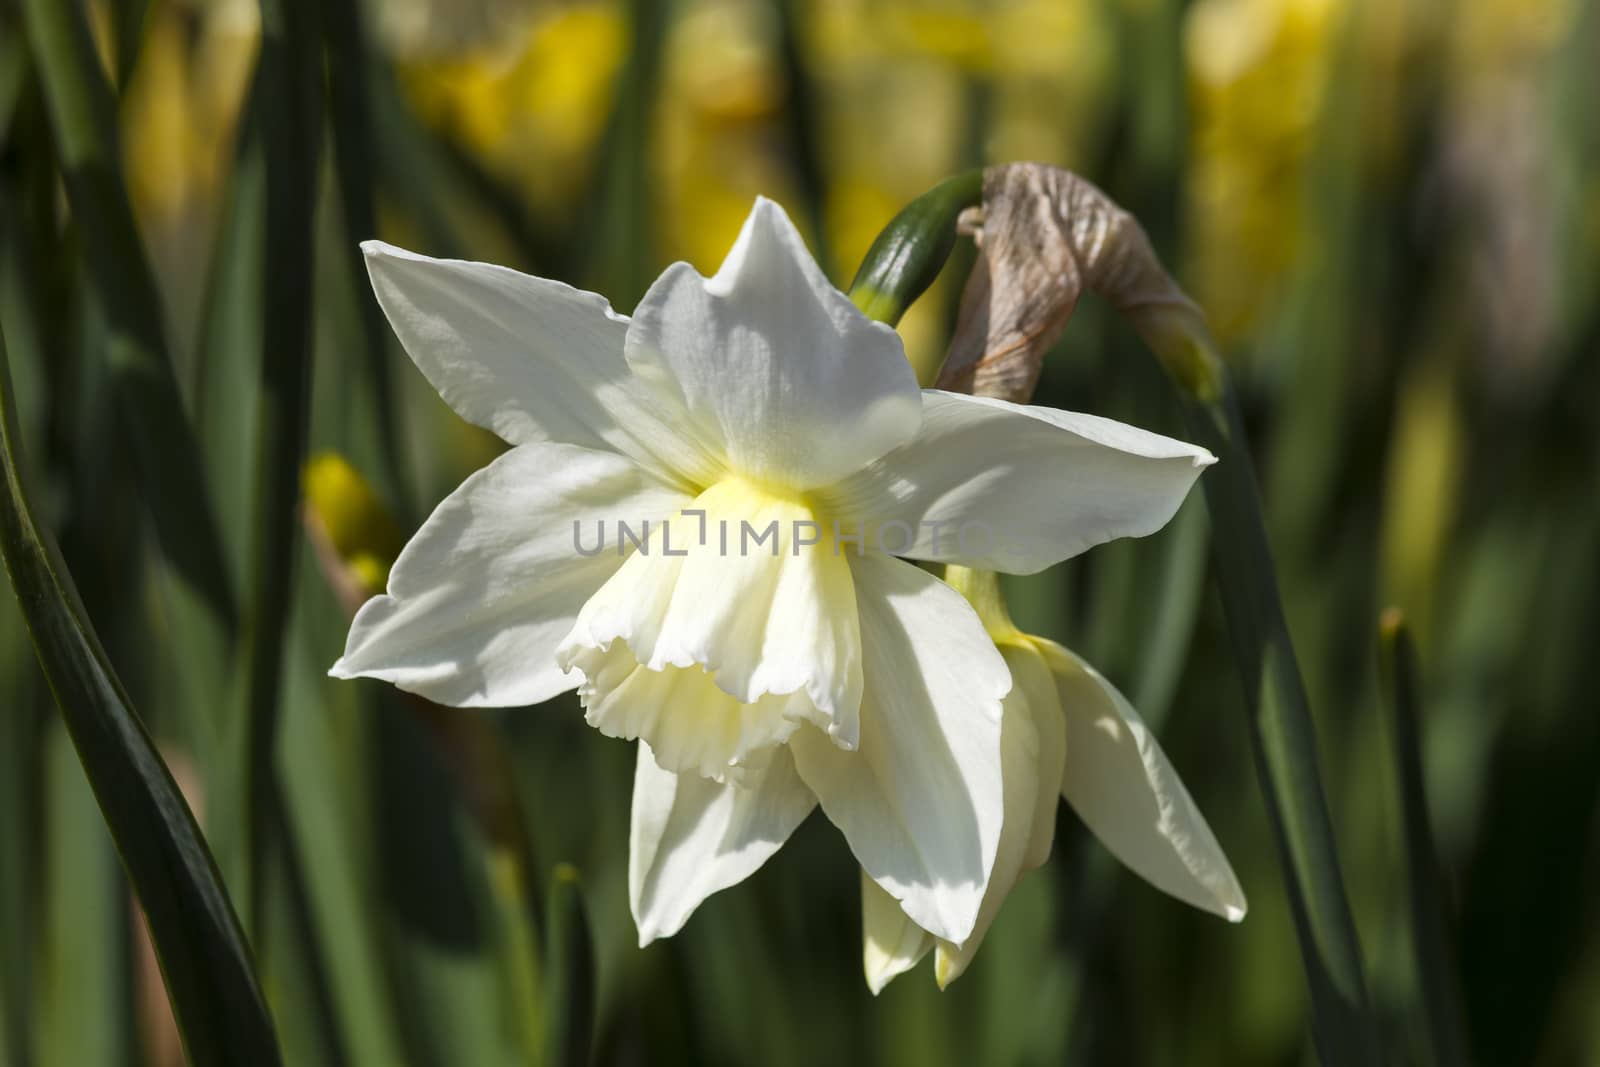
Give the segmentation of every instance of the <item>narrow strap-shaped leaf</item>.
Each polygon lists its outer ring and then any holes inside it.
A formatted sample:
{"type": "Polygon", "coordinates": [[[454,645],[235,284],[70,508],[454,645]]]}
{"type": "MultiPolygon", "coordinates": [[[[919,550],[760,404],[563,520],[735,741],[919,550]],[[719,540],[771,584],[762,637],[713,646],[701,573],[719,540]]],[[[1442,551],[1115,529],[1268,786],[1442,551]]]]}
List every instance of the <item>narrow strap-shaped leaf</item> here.
{"type": "Polygon", "coordinates": [[[0,603],[0,691],[7,694],[6,706],[0,710],[0,943],[11,948],[0,953],[0,1064],[19,1066],[28,1063],[32,1039],[34,954],[21,948],[31,944],[37,893],[33,858],[34,824],[39,815],[37,771],[39,750],[35,718],[37,678],[22,631],[24,626],[12,602],[0,603]]]}
{"type": "Polygon", "coordinates": [[[250,565],[251,600],[245,664],[248,689],[248,785],[252,929],[259,935],[265,862],[276,803],[274,769],[282,664],[294,579],[293,569],[300,532],[298,509],[301,469],[306,449],[312,340],[313,230],[321,120],[321,80],[314,11],[301,0],[263,0],[261,49],[254,100],[266,165],[265,230],[256,465],[256,502],[250,565]]]}
{"type": "MultiPolygon", "coordinates": [[[[507,1067],[528,1062],[528,1044],[506,1010],[511,1003],[500,953],[516,942],[497,921],[491,846],[446,762],[450,758],[412,697],[386,686],[370,688],[373,732],[364,779],[371,789],[365,832],[374,850],[373,888],[384,930],[384,958],[395,987],[399,1015],[392,1019],[411,1063],[420,1067],[507,1067]]],[[[438,709],[441,715],[463,715],[453,709],[438,709]]]]}
{"type": "Polygon", "coordinates": [[[10,19],[0,13],[0,31],[6,31],[0,38],[0,145],[4,145],[10,134],[11,125],[30,73],[28,54],[22,37],[15,32],[10,19]]]}
{"type": "Polygon", "coordinates": [[[1406,855],[1412,944],[1425,1013],[1433,1063],[1445,1067],[1467,1064],[1462,1012],[1444,917],[1445,911],[1423,773],[1416,652],[1403,616],[1396,608],[1385,612],[1380,625],[1381,665],[1393,720],[1396,768],[1400,794],[1403,837],[1406,855]]]}
{"type": "Polygon", "coordinates": [[[0,462],[4,471],[4,492],[0,494],[0,547],[44,673],[120,853],[126,873],[142,905],[190,1060],[196,1067],[280,1064],[275,1034],[238,921],[193,816],[126,695],[83,610],[73,581],[49,532],[36,523],[21,469],[20,444],[9,368],[0,337],[0,462]]]}
{"type": "Polygon", "coordinates": [[[545,1067],[585,1067],[589,1063],[593,1029],[594,973],[593,948],[577,870],[568,864],[560,864],[554,870],[547,902],[545,968],[545,1067]]]}
{"type": "Polygon", "coordinates": [[[109,334],[106,357],[115,380],[120,416],[128,431],[139,478],[163,552],[177,572],[199,592],[228,629],[235,625],[235,601],[193,431],[183,405],[165,336],[160,295],[137,229],[122,174],[115,120],[115,98],[96,57],[81,4],[47,0],[27,0],[22,4],[27,32],[43,88],[70,205],[86,248],[85,264],[94,295],[106,318],[109,334]]]}
{"type": "Polygon", "coordinates": [[[22,1063],[103,1065],[107,1067],[136,1067],[133,1051],[137,1007],[132,992],[131,916],[125,888],[119,875],[116,847],[66,728],[50,721],[35,755],[41,773],[37,851],[29,867],[36,870],[41,893],[31,942],[36,955],[30,1028],[35,1051],[22,1063]]]}
{"type": "Polygon", "coordinates": [[[126,93],[143,47],[147,18],[149,14],[150,0],[120,0],[111,6],[114,23],[115,74],[118,93],[126,93]]]}
{"type": "Polygon", "coordinates": [[[371,394],[384,473],[400,513],[409,516],[411,508],[411,482],[400,440],[390,365],[390,330],[368,283],[361,242],[377,236],[374,163],[376,155],[370,94],[369,59],[360,6],[355,0],[330,0],[322,6],[322,26],[327,50],[330,121],[344,232],[341,254],[348,272],[362,332],[366,382],[371,394]]]}
{"type": "Polygon", "coordinates": [[[1198,501],[1186,502],[1178,511],[1160,547],[1160,559],[1140,588],[1140,600],[1152,604],[1136,677],[1132,684],[1132,701],[1151,729],[1157,729],[1165,720],[1179,688],[1180,678],[1199,617],[1205,588],[1210,530],[1205,511],[1198,501]]]}

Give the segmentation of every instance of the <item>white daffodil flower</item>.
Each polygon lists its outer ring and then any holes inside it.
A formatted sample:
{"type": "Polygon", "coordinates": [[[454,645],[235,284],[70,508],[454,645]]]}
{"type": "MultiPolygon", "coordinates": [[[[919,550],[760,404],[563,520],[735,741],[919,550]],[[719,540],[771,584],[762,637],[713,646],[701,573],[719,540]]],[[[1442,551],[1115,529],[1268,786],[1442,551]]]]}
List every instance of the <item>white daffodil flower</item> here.
{"type": "Polygon", "coordinates": [[[440,703],[462,706],[525,706],[577,688],[589,722],[607,735],[638,740],[629,888],[642,943],[676,932],[704,898],[749,876],[819,803],[867,872],[923,928],[956,945],[971,936],[1001,841],[1003,809],[1001,702],[1012,685],[1005,661],[962,596],[903,557],[1030,573],[1111,538],[1148,534],[1167,522],[1210,457],[1206,450],[1099,418],[918,389],[895,331],[866,318],[825,278],[780,207],[759,199],[721,269],[709,279],[680,262],[655,281],[630,320],[613,312],[602,297],[493,265],[430,259],[373,241],[364,246],[376,295],[412,359],[455,411],[514,446],[445,499],[397,558],[384,594],[361,608],[333,676],[380,678],[440,703]]]}
{"type": "Polygon", "coordinates": [[[1156,887],[1189,904],[1238,923],[1248,907],[1240,885],[1213,834],[1153,735],[1121,693],[1082,659],[1053,641],[1020,633],[1005,619],[990,618],[990,631],[1011,672],[1015,685],[1004,701],[1002,725],[1003,826],[994,866],[974,931],[964,943],[955,944],[923,928],[869,878],[862,877],[863,961],[868,986],[875,994],[935,949],[935,979],[942,989],[966,971],[1004,900],[1020,878],[1049,859],[1054,834],[1057,798],[1064,797],[1087,826],[1120,861],[1156,887]]]}

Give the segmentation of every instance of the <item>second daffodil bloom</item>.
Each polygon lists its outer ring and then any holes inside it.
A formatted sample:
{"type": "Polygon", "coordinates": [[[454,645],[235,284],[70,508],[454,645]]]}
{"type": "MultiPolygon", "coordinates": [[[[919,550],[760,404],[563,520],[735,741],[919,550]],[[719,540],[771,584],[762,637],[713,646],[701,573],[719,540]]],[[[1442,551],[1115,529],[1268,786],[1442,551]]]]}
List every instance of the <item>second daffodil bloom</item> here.
{"type": "Polygon", "coordinates": [[[1045,862],[1051,851],[1058,797],[1064,797],[1090,830],[1124,864],[1158,888],[1194,906],[1236,922],[1245,917],[1246,899],[1217,841],[1153,735],[1121,693],[1079,657],[1053,641],[1020,632],[1006,614],[993,573],[952,567],[946,578],[972,601],[1013,676],[1013,687],[1002,703],[1002,771],[1005,784],[1003,828],[994,866],[975,930],[964,943],[954,944],[919,925],[869,878],[862,877],[863,959],[867,982],[874,993],[936,949],[935,977],[941,989],[965,972],[1005,898],[1023,874],[1045,862]]]}
{"type": "Polygon", "coordinates": [[[1165,525],[1211,456],[1205,450],[1104,419],[918,389],[895,331],[864,316],[828,282],[779,206],[759,199],[719,271],[708,279],[681,262],[663,272],[628,319],[599,296],[488,264],[430,259],[376,242],[364,245],[375,293],[411,358],[459,415],[494,432],[514,447],[470,478],[437,508],[393,564],[386,593],[362,606],[333,675],[379,677],[439,703],[462,706],[525,706],[577,688],[589,722],[606,735],[639,740],[632,820],[629,891],[642,944],[677,931],[704,898],[751,875],[817,805],[843,834],[861,866],[919,927],[954,945],[972,936],[1001,844],[1005,805],[1001,730],[1011,671],[966,599],[907,558],[1028,573],[1116,537],[1145,535],[1165,525]]]}

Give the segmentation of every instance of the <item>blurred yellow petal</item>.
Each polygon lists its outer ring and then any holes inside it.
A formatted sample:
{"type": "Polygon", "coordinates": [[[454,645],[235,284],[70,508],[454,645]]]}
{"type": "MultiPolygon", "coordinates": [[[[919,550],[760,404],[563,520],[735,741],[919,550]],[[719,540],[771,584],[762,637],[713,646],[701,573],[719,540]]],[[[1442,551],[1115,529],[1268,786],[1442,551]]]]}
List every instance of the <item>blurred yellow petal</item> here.
{"type": "Polygon", "coordinates": [[[1201,0],[1189,11],[1185,28],[1185,52],[1189,74],[1194,131],[1189,189],[1191,262],[1188,273],[1215,329],[1224,341],[1239,339],[1256,327],[1304,244],[1303,201],[1313,136],[1345,10],[1328,0],[1201,0]]]}
{"type": "Polygon", "coordinates": [[[399,63],[402,83],[414,107],[429,125],[448,132],[515,188],[526,189],[531,205],[547,207],[567,201],[584,187],[588,169],[582,165],[597,144],[610,111],[614,85],[630,46],[627,23],[617,3],[595,2],[552,9],[507,24],[506,30],[455,50],[438,46],[422,50],[399,63]]]}
{"type": "Polygon", "coordinates": [[[306,463],[303,474],[303,490],[307,508],[320,522],[333,548],[346,565],[354,570],[368,589],[381,590],[403,542],[394,519],[370,485],[350,463],[336,452],[322,452],[311,457],[306,463]]]}

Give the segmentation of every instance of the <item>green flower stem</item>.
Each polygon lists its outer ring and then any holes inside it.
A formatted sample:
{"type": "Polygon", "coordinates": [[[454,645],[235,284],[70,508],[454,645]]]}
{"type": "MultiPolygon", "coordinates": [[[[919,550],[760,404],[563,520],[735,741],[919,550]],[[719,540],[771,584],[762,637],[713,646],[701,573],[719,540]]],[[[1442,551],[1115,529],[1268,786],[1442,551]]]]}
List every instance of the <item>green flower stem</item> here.
{"type": "Polygon", "coordinates": [[[202,596],[226,630],[236,626],[236,605],[195,437],[180,395],[162,321],[163,304],[137,228],[122,175],[115,121],[116,100],[95,54],[83,5],[55,0],[26,0],[22,5],[28,39],[40,77],[70,207],[85,249],[84,262],[93,294],[107,322],[106,356],[123,420],[129,434],[137,472],[162,551],[175,570],[202,596]]]}
{"type": "Polygon", "coordinates": [[[588,922],[581,894],[581,883],[576,869],[566,863],[555,867],[548,896],[545,929],[545,1046],[544,1067],[586,1067],[590,1060],[594,1005],[594,958],[588,922]]]}
{"type": "Polygon", "coordinates": [[[1179,390],[1189,439],[1211,450],[1220,461],[1201,478],[1211,516],[1216,575],[1247,702],[1253,753],[1274,832],[1311,994],[1314,1035],[1323,1064],[1367,1067],[1384,1061],[1369,1005],[1358,938],[1343,882],[1318,759],[1314,724],[1282,608],[1253,468],[1234,391],[1201,314],[1191,305],[1166,304],[1123,308],[1179,390]]]}
{"type": "Polygon", "coordinates": [[[306,449],[312,338],[313,230],[320,135],[321,72],[314,9],[300,0],[263,0],[261,54],[252,93],[266,167],[264,256],[256,466],[256,497],[250,565],[251,598],[245,661],[248,697],[246,747],[251,929],[259,945],[264,917],[265,868],[277,810],[274,770],[283,656],[294,582],[295,551],[300,537],[298,510],[301,471],[306,449]]]}
{"type": "Polygon", "coordinates": [[[983,171],[975,170],[949,178],[903,208],[878,235],[867,253],[849,289],[848,296],[868,317],[895,326],[914,301],[933,283],[948,258],[956,238],[956,222],[961,210],[982,203],[983,171]]]}
{"type": "Polygon", "coordinates": [[[1420,706],[1415,649],[1403,617],[1395,608],[1385,612],[1380,624],[1380,645],[1382,674],[1393,717],[1395,753],[1407,863],[1412,943],[1426,1017],[1432,1063],[1439,1065],[1468,1064],[1459,998],[1444,917],[1442,885],[1429,815],[1421,751],[1420,706]]]}
{"type": "MultiPolygon", "coordinates": [[[[1383,1061],[1370,1012],[1357,935],[1343,884],[1316,751],[1315,731],[1280,602],[1251,460],[1232,387],[1200,311],[1164,275],[1140,232],[1130,249],[1135,261],[1105,278],[1087,278],[1091,288],[1105,282],[1142,283],[1105,296],[1135,326],[1179,390],[1190,438],[1217,454],[1219,465],[1202,479],[1212,520],[1214,556],[1228,623],[1248,702],[1252,748],[1271,818],[1312,996],[1315,1040],[1324,1064],[1366,1067],[1383,1061]]],[[[871,317],[893,324],[931,283],[950,251],[960,210],[983,198],[984,174],[977,171],[948,180],[903,209],[875,241],[850,289],[851,299],[871,317]]]]}
{"type": "Polygon", "coordinates": [[[0,549],[42,669],[144,913],[189,1060],[198,1067],[277,1066],[281,1061],[273,1026],[254,973],[253,960],[210,853],[194,817],[123,689],[86,615],[75,584],[49,531],[38,524],[23,473],[16,408],[4,343],[0,337],[0,549]]]}

